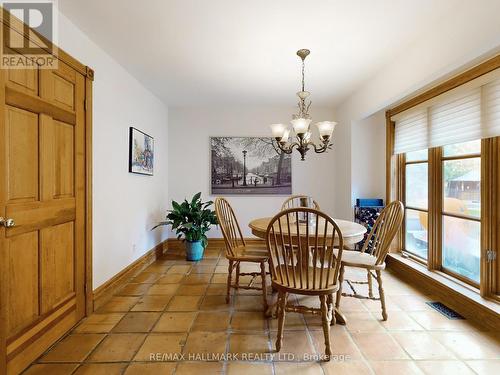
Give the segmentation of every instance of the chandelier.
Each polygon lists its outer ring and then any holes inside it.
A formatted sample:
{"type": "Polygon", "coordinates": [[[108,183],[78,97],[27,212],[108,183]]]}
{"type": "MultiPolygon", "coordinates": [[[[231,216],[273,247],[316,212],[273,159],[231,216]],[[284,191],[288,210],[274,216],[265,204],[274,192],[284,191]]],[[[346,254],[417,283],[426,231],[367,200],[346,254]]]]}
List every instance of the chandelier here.
{"type": "Polygon", "coordinates": [[[305,88],[304,69],[305,71],[305,59],[311,52],[307,49],[299,49],[296,54],[302,59],[302,83],[301,91],[296,93],[299,98],[298,107],[298,114],[294,114],[291,121],[291,130],[287,125],[279,123],[270,125],[273,137],[277,141],[273,141],[273,145],[277,153],[283,152],[290,155],[295,147],[301,155],[301,160],[305,160],[305,156],[308,150],[312,148],[317,153],[323,153],[332,147],[331,140],[333,131],[337,123],[330,121],[322,121],[315,124],[319,134],[319,143],[316,143],[311,139],[312,133],[310,125],[312,120],[309,111],[312,102],[308,98],[310,94],[305,88]],[[290,136],[295,137],[295,141],[290,141],[290,136]]]}

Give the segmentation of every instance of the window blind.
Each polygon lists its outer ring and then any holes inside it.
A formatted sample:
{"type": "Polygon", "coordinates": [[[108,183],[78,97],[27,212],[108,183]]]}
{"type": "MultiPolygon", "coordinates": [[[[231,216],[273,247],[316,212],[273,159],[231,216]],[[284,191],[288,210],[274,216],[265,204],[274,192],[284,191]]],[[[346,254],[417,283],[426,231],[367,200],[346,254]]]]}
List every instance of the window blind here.
{"type": "Polygon", "coordinates": [[[392,118],[395,123],[395,136],[394,153],[397,154],[484,138],[500,136],[500,69],[497,70],[419,105],[397,115],[392,118]]]}

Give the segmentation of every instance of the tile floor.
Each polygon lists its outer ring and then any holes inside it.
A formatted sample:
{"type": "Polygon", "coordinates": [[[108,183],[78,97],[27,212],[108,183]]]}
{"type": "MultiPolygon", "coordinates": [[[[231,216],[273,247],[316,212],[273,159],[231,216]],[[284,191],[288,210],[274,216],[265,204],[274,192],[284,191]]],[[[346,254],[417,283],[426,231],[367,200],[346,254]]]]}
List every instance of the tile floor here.
{"type": "MultiPolygon", "coordinates": [[[[340,305],[348,320],[347,326],[332,326],[333,359],[329,362],[315,361],[324,352],[323,331],[318,317],[291,313],[287,314],[283,346],[279,356],[272,357],[277,327],[276,320],[266,320],[261,312],[261,298],[258,291],[238,291],[228,306],[225,302],[227,261],[219,251],[208,249],[202,262],[194,263],[185,262],[180,254],[169,254],[151,265],[127,284],[121,291],[37,360],[25,373],[50,375],[181,374],[390,374],[500,374],[500,332],[489,332],[465,320],[448,320],[423,302],[436,299],[420,292],[399,280],[389,272],[385,272],[384,279],[389,315],[388,321],[382,323],[378,302],[344,298],[340,305]],[[229,360],[217,361],[223,355],[229,360]]],[[[303,304],[318,304],[317,298],[291,298],[303,304]]],[[[253,266],[242,266],[241,272],[249,272],[253,266]]]]}

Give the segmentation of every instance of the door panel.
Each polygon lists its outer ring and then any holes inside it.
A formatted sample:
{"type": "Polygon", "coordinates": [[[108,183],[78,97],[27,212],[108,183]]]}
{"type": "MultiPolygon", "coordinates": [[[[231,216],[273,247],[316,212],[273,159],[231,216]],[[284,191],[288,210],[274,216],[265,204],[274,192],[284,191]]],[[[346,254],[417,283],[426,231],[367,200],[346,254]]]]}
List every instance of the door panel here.
{"type": "Polygon", "coordinates": [[[6,145],[7,177],[8,185],[7,189],[8,193],[8,202],[21,201],[36,201],[38,198],[38,138],[38,115],[34,113],[9,106],[8,105],[5,112],[6,145]]]}
{"type": "Polygon", "coordinates": [[[41,280],[41,313],[43,314],[51,310],[62,302],[75,295],[74,282],[74,223],[71,221],[66,223],[46,228],[40,232],[41,248],[40,274],[41,280]]]}
{"type": "Polygon", "coordinates": [[[54,132],[53,136],[54,142],[54,169],[55,173],[54,177],[53,196],[55,198],[74,197],[74,165],[75,161],[74,154],[74,126],[58,121],[54,121],[54,132]]]}
{"type": "Polygon", "coordinates": [[[8,241],[8,257],[9,261],[7,275],[8,273],[8,295],[10,303],[7,318],[7,331],[10,336],[29,325],[32,321],[38,317],[38,231],[33,231],[16,237],[8,241]]]}

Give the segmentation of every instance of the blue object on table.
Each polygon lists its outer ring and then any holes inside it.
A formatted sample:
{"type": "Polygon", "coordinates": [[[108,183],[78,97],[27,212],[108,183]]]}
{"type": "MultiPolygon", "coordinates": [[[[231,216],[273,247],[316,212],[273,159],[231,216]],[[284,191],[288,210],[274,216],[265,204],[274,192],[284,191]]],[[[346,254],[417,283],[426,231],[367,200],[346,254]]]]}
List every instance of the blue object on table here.
{"type": "Polygon", "coordinates": [[[356,199],[356,206],[359,207],[383,207],[384,205],[383,199],[363,199],[360,198],[356,199]]]}

